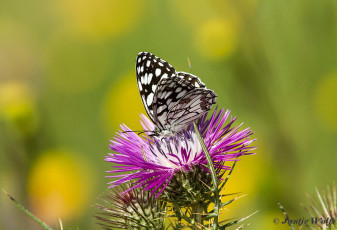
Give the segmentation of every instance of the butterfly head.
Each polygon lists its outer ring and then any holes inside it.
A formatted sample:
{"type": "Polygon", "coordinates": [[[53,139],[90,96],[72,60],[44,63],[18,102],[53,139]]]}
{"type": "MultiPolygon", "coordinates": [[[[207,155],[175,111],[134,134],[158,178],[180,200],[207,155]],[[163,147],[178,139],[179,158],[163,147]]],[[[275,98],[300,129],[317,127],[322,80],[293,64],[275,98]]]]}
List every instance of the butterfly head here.
{"type": "Polygon", "coordinates": [[[176,130],[174,126],[169,126],[162,128],[161,128],[157,126],[153,132],[150,136],[156,136],[162,138],[172,137],[176,135],[180,130],[176,130]]]}

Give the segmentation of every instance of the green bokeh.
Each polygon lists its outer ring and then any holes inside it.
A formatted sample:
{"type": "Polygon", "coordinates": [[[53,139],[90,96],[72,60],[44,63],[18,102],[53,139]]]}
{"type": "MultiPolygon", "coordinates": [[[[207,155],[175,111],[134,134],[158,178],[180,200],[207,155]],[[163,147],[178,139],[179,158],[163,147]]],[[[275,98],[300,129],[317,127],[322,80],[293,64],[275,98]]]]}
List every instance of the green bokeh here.
{"type": "MultiPolygon", "coordinates": [[[[56,2],[37,0],[22,1],[18,0],[8,1],[0,0],[0,97],[0,154],[0,185],[30,209],[27,191],[27,177],[36,160],[44,151],[58,149],[70,150],[83,155],[90,160],[96,183],[88,208],[80,216],[63,222],[65,228],[96,229],[92,206],[107,187],[106,171],[110,169],[104,158],[109,151],[108,145],[116,130],[110,131],[117,124],[109,124],[104,113],[107,99],[114,85],[121,86],[126,76],[134,69],[136,56],[139,51],[148,51],[168,61],[178,70],[190,72],[199,76],[208,87],[216,92],[219,107],[229,109],[238,120],[253,129],[259,145],[263,146],[263,151],[256,150],[264,160],[254,178],[247,177],[255,183],[253,195],[242,199],[230,217],[244,216],[259,210],[249,221],[252,225],[247,229],[283,229],[273,224],[273,217],[281,214],[275,202],[280,201],[294,217],[300,218],[305,214],[299,203],[306,203],[305,192],[313,193],[315,186],[320,188],[336,180],[337,118],[336,92],[333,96],[333,86],[325,83],[327,78],[337,75],[337,1],[271,1],[267,0],[209,1],[162,1],[148,0],[135,17],[124,17],[136,20],[131,23],[121,22],[121,26],[131,26],[113,33],[99,33],[95,36],[89,36],[72,27],[75,17],[68,17],[73,13],[56,2]],[[203,43],[197,42],[201,26],[212,19],[235,20],[236,41],[229,54],[213,58],[204,54],[203,43]],[[12,117],[8,109],[13,102],[8,102],[5,87],[10,82],[19,82],[29,89],[33,95],[29,112],[12,117]],[[35,127],[27,133],[27,127],[35,127]],[[188,57],[191,63],[191,70],[188,63],[188,57]]],[[[22,215],[4,196],[0,196],[0,229],[37,229],[36,225],[22,215]]],[[[122,96],[116,99],[129,104],[130,116],[138,118],[139,105],[139,98],[125,101],[122,96]]],[[[121,123],[128,119],[118,115],[120,108],[112,102],[108,111],[116,113],[110,122],[121,123]]],[[[206,36],[205,42],[217,41],[222,48],[221,41],[206,36]]],[[[105,20],[119,20],[112,14],[105,20]]],[[[126,14],[134,12],[122,7],[126,14]]],[[[81,4],[80,1],[71,0],[72,4],[81,4]]],[[[255,170],[253,164],[248,170],[255,170]]],[[[239,183],[245,184],[244,177],[239,183]]]]}

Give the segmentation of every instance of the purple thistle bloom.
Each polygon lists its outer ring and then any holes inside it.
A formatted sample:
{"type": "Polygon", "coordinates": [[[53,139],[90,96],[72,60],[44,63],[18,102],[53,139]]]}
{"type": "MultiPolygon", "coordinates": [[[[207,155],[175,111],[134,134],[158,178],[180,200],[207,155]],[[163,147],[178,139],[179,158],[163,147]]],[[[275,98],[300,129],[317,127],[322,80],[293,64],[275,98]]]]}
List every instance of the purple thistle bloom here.
{"type": "MultiPolygon", "coordinates": [[[[114,170],[107,172],[114,173],[120,174],[107,177],[122,177],[110,183],[112,187],[131,181],[135,182],[129,190],[139,187],[144,187],[145,190],[151,190],[152,195],[156,193],[156,198],[162,193],[177,172],[191,171],[196,165],[208,173],[207,165],[207,161],[192,124],[176,136],[167,138],[158,138],[145,135],[140,136],[133,132],[122,133],[125,131],[132,131],[125,125],[121,125],[121,129],[111,142],[110,149],[118,153],[109,153],[105,160],[112,163],[117,164],[112,166],[114,170]]],[[[236,161],[239,156],[253,154],[254,147],[248,147],[255,139],[250,140],[250,136],[254,133],[248,128],[238,131],[242,124],[237,127],[231,127],[236,119],[231,117],[229,122],[225,125],[231,111],[222,109],[218,112],[215,110],[210,119],[206,119],[207,114],[200,118],[198,124],[199,131],[201,135],[213,161],[214,166],[219,173],[222,170],[229,170],[232,168],[223,164],[228,161],[236,161]]],[[[145,130],[155,130],[155,125],[145,116],[141,114],[141,124],[145,130]]]]}

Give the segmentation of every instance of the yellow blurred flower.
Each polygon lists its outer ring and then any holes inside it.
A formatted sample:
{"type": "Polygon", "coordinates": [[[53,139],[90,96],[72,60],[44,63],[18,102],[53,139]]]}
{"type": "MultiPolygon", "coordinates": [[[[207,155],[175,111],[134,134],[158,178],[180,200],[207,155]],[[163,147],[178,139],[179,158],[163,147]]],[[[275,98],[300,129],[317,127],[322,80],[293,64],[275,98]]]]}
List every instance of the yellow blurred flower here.
{"type": "Polygon", "coordinates": [[[238,39],[238,26],[235,20],[218,18],[216,19],[208,20],[201,24],[197,31],[195,39],[195,44],[198,51],[206,58],[216,60],[224,58],[231,55],[235,49],[237,45],[238,39]]]}
{"type": "Polygon", "coordinates": [[[108,76],[108,72],[111,67],[112,60],[112,55],[103,44],[99,43],[87,42],[80,39],[69,34],[59,34],[53,36],[49,42],[45,50],[46,69],[46,73],[52,87],[69,94],[75,94],[87,92],[96,88],[102,82],[104,78],[108,76]]]}
{"type": "Polygon", "coordinates": [[[28,179],[28,192],[32,210],[35,214],[48,223],[54,223],[59,219],[66,220],[80,216],[89,206],[88,202],[93,186],[93,170],[88,162],[81,156],[79,157],[70,152],[53,150],[45,152],[38,157],[31,170],[28,179]]]}
{"type": "MultiPolygon", "coordinates": [[[[191,29],[195,30],[197,28],[202,24],[207,21],[211,18],[226,18],[233,20],[238,18],[237,11],[230,1],[216,1],[194,0],[183,0],[185,1],[177,0],[170,0],[169,2],[171,6],[170,9],[174,18],[178,18],[177,22],[181,25],[185,26],[186,29],[191,29]]],[[[254,0],[246,0],[249,1],[256,1],[254,0]]]]}
{"type": "Polygon", "coordinates": [[[109,133],[112,134],[111,132],[119,129],[119,125],[123,123],[133,130],[142,130],[139,120],[140,120],[140,113],[146,114],[144,107],[139,94],[135,73],[133,73],[122,77],[120,82],[112,85],[110,90],[107,93],[106,97],[103,102],[102,109],[102,117],[103,115],[104,126],[109,133]]]}
{"type": "Polygon", "coordinates": [[[83,1],[79,0],[63,0],[59,1],[58,0],[60,17],[64,18],[69,30],[92,39],[101,39],[110,38],[124,33],[139,23],[144,15],[143,8],[147,5],[146,1],[130,0],[87,0],[83,1]]]}
{"type": "Polygon", "coordinates": [[[21,133],[30,134],[36,130],[38,121],[38,115],[36,111],[35,100],[33,94],[28,86],[22,82],[19,81],[0,83],[0,117],[8,124],[23,132],[21,133]]]}
{"type": "Polygon", "coordinates": [[[326,76],[319,82],[314,95],[314,103],[316,112],[321,119],[330,127],[336,131],[337,131],[337,90],[336,92],[337,86],[337,73],[326,76]]]}
{"type": "MultiPolygon", "coordinates": [[[[222,197],[222,202],[225,202],[235,198],[236,197],[241,197],[227,206],[223,209],[219,219],[224,220],[235,217],[242,218],[251,214],[256,211],[256,207],[251,205],[256,203],[255,202],[258,196],[259,196],[258,192],[260,188],[260,184],[264,179],[265,168],[269,165],[268,158],[265,154],[266,152],[260,142],[254,144],[259,148],[253,152],[259,153],[255,155],[250,155],[241,157],[237,163],[229,179],[226,184],[225,188],[221,195],[229,194],[233,194],[238,193],[235,195],[226,196],[222,197]],[[246,210],[244,212],[241,210],[246,210]]],[[[245,222],[251,222],[251,217],[245,222]]],[[[227,176],[227,172],[225,176],[227,176]]]]}
{"type": "Polygon", "coordinates": [[[227,183],[225,193],[235,193],[239,192],[241,195],[245,194],[249,194],[249,196],[254,196],[258,186],[258,180],[263,173],[263,167],[266,163],[264,159],[265,157],[261,155],[259,149],[259,154],[241,157],[239,161],[237,162],[232,174],[231,174],[230,178],[227,183]]]}
{"type": "Polygon", "coordinates": [[[174,15],[174,18],[180,17],[179,24],[184,25],[186,29],[190,29],[194,36],[194,41],[193,41],[197,51],[206,58],[217,60],[230,56],[234,51],[237,45],[238,39],[238,35],[242,18],[237,8],[242,6],[228,1],[214,1],[192,0],[181,1],[177,0],[170,0],[171,10],[174,15]]]}

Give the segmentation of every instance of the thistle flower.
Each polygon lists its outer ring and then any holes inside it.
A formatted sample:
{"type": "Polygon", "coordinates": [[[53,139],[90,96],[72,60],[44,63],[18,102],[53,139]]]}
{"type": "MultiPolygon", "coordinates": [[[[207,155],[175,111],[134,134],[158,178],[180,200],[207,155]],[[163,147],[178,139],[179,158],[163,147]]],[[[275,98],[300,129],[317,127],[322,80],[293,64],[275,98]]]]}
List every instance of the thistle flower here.
{"type": "Polygon", "coordinates": [[[99,224],[106,230],[119,229],[135,229],[144,230],[148,229],[159,230],[165,229],[164,225],[165,207],[165,203],[157,199],[153,196],[150,196],[149,192],[141,189],[136,189],[123,193],[126,189],[125,185],[118,188],[116,188],[107,195],[102,198],[102,204],[95,205],[101,210],[95,217],[99,220],[99,224]]]}
{"type": "MultiPolygon", "coordinates": [[[[146,135],[140,136],[135,133],[126,131],[132,131],[125,125],[121,125],[121,129],[111,142],[110,149],[117,153],[110,153],[105,160],[115,164],[111,167],[117,168],[109,172],[114,174],[119,173],[119,175],[107,176],[112,178],[121,177],[121,178],[110,183],[112,187],[122,184],[129,181],[133,181],[133,186],[128,191],[142,186],[146,190],[150,190],[152,195],[156,193],[156,197],[162,194],[164,190],[171,188],[170,190],[177,193],[178,197],[184,197],[176,188],[184,188],[185,191],[194,192],[199,192],[199,195],[206,191],[202,187],[209,189],[207,185],[210,183],[211,179],[204,178],[208,172],[206,159],[196,133],[194,131],[192,124],[177,135],[173,137],[163,138],[153,137],[146,135]],[[181,182],[180,178],[192,178],[196,176],[200,178],[190,183],[181,182]],[[179,186],[173,185],[179,182],[179,186]]],[[[228,161],[236,161],[241,155],[253,154],[254,147],[248,147],[255,139],[251,140],[250,137],[253,133],[249,128],[239,131],[241,124],[237,127],[231,127],[236,119],[231,117],[229,122],[225,124],[230,115],[230,111],[222,109],[218,113],[216,109],[209,120],[206,113],[198,122],[198,128],[212,159],[214,166],[218,173],[223,170],[231,170],[230,166],[224,165],[228,161]]],[[[141,124],[145,130],[154,130],[156,126],[146,117],[141,114],[141,124]]]]}
{"type": "MultiPolygon", "coordinates": [[[[318,228],[316,229],[337,229],[337,202],[336,187],[334,183],[332,186],[327,186],[327,190],[320,193],[316,187],[316,193],[317,197],[316,199],[312,198],[308,195],[307,196],[309,202],[309,206],[303,208],[307,211],[311,218],[311,223],[315,224],[318,228]]],[[[310,228],[313,229],[315,228],[310,228]]]]}

